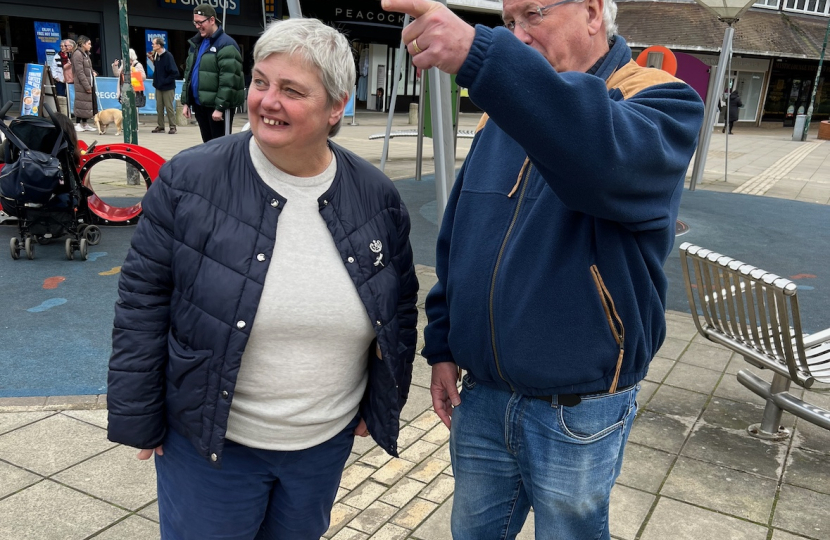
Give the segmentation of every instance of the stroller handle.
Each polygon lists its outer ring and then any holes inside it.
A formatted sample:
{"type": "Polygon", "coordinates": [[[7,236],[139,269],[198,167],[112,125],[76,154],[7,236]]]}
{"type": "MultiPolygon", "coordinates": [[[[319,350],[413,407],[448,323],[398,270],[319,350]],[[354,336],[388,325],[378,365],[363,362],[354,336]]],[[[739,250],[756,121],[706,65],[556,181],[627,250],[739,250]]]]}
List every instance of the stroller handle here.
{"type": "Polygon", "coordinates": [[[10,100],[4,105],[2,109],[0,109],[0,121],[1,121],[5,118],[6,114],[13,106],[13,101],[10,100]]]}

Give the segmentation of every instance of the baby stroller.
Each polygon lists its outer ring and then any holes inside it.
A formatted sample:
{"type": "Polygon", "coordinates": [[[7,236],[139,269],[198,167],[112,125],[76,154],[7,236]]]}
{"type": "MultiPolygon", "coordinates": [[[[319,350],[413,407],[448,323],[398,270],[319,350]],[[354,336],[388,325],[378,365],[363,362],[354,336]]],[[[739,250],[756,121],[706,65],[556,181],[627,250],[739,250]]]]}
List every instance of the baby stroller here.
{"type": "Polygon", "coordinates": [[[101,237],[101,230],[92,223],[92,215],[86,202],[92,191],[83,185],[75,166],[75,149],[68,145],[59,122],[53,112],[46,106],[50,120],[33,116],[24,116],[13,120],[7,125],[1,120],[12,105],[10,101],[0,112],[0,129],[5,135],[2,150],[4,164],[0,170],[0,203],[5,212],[18,220],[18,235],[10,239],[10,251],[13,259],[18,259],[22,247],[30,260],[34,258],[35,244],[47,245],[54,240],[66,237],[64,245],[67,259],[74,259],[74,251],[79,250],[82,260],[87,260],[89,246],[98,244],[101,237]],[[8,189],[10,182],[3,182],[4,168],[18,160],[22,152],[29,150],[55,155],[61,165],[61,179],[47,192],[36,193],[32,185],[24,197],[19,190],[8,189]]]}

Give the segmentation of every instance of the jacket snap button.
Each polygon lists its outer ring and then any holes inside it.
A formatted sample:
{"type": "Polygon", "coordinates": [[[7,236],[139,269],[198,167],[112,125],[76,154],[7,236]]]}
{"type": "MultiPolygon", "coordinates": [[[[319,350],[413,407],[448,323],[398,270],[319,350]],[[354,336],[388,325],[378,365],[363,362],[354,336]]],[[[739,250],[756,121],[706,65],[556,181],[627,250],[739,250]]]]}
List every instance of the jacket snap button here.
{"type": "Polygon", "coordinates": [[[382,327],[382,323],[381,320],[377,320],[376,322],[376,326],[380,327],[381,325],[382,327]]]}
{"type": "Polygon", "coordinates": [[[222,391],[222,393],[221,394],[224,399],[227,399],[229,397],[229,393],[226,391],[222,391]]]}
{"type": "Polygon", "coordinates": [[[275,199],[272,199],[270,204],[271,204],[272,207],[277,208],[279,205],[279,201],[275,199]]]}
{"type": "Polygon", "coordinates": [[[210,456],[211,461],[215,462],[218,461],[218,457],[216,453],[212,453],[210,456]]]}
{"type": "Polygon", "coordinates": [[[262,253],[259,253],[256,258],[259,262],[263,262],[266,260],[266,256],[262,253]]]}
{"type": "Polygon", "coordinates": [[[238,321],[236,324],[237,328],[240,329],[244,329],[246,325],[247,324],[243,321],[238,321]]]}
{"type": "Polygon", "coordinates": [[[324,200],[323,203],[324,206],[328,205],[328,201],[326,200],[324,200]]]}
{"type": "Polygon", "coordinates": [[[350,256],[350,257],[347,258],[347,262],[350,263],[354,263],[354,258],[350,256]]]}

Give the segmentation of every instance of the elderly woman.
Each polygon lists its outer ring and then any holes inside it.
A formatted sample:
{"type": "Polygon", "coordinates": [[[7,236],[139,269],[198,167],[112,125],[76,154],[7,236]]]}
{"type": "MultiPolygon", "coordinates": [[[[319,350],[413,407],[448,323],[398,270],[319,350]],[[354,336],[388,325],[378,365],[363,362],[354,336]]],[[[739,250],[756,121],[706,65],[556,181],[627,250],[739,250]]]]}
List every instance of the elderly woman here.
{"type": "Polygon", "coordinates": [[[328,528],[330,511],[354,436],[369,433],[386,452],[396,456],[400,411],[407,398],[416,341],[417,285],[409,240],[409,216],[393,184],[372,165],[328,140],[338,132],[355,74],[350,46],[344,36],[314,19],[297,19],[273,23],[257,42],[248,105],[251,130],[183,151],[164,166],[143,200],[144,212],[123,267],[116,306],[108,389],[109,439],[139,448],[140,460],[155,454],[162,538],[318,539],[328,528]]]}
{"type": "Polygon", "coordinates": [[[89,54],[92,44],[89,38],[82,35],[77,39],[77,49],[72,53],[71,60],[74,78],[74,85],[75,97],[73,111],[77,121],[75,127],[76,131],[98,131],[88,123],[97,113],[97,100],[95,94],[95,85],[94,78],[97,74],[93,71],[89,54]]]}

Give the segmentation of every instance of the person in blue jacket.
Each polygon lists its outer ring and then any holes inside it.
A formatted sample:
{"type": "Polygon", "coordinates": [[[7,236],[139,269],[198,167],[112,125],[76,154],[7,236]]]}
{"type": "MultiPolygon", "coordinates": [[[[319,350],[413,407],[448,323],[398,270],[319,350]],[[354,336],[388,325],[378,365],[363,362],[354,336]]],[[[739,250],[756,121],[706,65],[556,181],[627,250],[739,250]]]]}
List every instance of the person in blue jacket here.
{"type": "Polygon", "coordinates": [[[625,444],[637,409],[636,396],[651,361],[664,339],[667,280],[661,267],[671,251],[684,178],[702,122],[703,104],[693,88],[662,71],[638,66],[615,26],[614,0],[567,0],[551,3],[523,0],[503,0],[504,28],[470,27],[440,3],[423,0],[382,0],[383,8],[417,17],[401,34],[416,67],[457,73],[457,82],[486,114],[453,187],[441,225],[437,247],[437,282],[425,301],[428,318],[423,355],[432,366],[433,407],[450,430],[450,450],[455,480],[452,529],[454,539],[513,539],[534,507],[536,539],[608,539],[609,496],[621,467],[625,444]],[[456,387],[459,368],[465,370],[460,397],[456,387]]]}
{"type": "Polygon", "coordinates": [[[109,440],[139,448],[139,460],[155,456],[161,536],[166,539],[267,539],[318,540],[327,529],[340,478],[355,437],[370,434],[385,451],[396,457],[400,412],[408,396],[417,336],[417,283],[409,240],[410,218],[393,183],[373,165],[329,140],[338,132],[355,74],[350,45],[343,35],[313,18],[274,22],[257,41],[248,104],[251,130],[188,149],[165,164],[143,200],[143,213],[121,272],[108,380],[109,440]]]}

